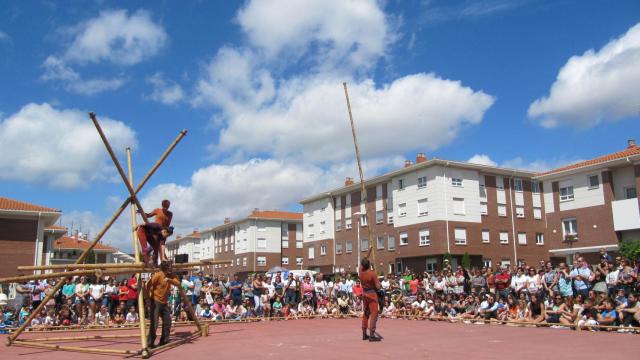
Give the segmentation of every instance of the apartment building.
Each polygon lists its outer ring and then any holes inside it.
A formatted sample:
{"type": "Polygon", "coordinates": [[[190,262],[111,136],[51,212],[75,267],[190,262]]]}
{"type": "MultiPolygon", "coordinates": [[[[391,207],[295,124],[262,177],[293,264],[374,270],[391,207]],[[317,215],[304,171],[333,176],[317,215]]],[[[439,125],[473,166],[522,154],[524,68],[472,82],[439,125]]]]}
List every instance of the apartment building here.
{"type": "Polygon", "coordinates": [[[62,214],[60,210],[8,198],[0,197],[0,275],[5,276],[13,276],[21,274],[15,268],[20,265],[44,265],[48,263],[48,255],[53,247],[54,234],[49,231],[46,238],[45,228],[53,225],[62,214]]]}
{"type": "Polygon", "coordinates": [[[176,259],[176,255],[186,255],[186,260],[190,262],[196,262],[207,258],[211,258],[211,247],[209,241],[208,243],[206,233],[201,233],[197,230],[194,230],[191,234],[184,236],[177,235],[174,240],[168,241],[165,245],[167,253],[169,258],[175,261],[176,259]]]}
{"type": "Polygon", "coordinates": [[[579,252],[587,257],[588,261],[594,262],[598,260],[598,253],[601,248],[611,251],[617,251],[620,241],[640,239],[640,219],[638,191],[640,184],[640,149],[633,140],[629,140],[627,148],[621,151],[549,171],[538,175],[537,178],[543,183],[547,229],[547,240],[551,257],[570,261],[572,254],[579,252]]]}
{"type": "Polygon", "coordinates": [[[229,260],[230,264],[221,264],[213,266],[213,274],[230,276],[236,273],[243,277],[255,272],[264,272],[275,266],[281,266],[291,269],[303,267],[302,244],[302,213],[275,211],[261,211],[256,209],[248,216],[236,221],[226,218],[223,224],[207,230],[211,235],[210,239],[213,251],[213,260],[229,260]]]}
{"type": "Polygon", "coordinates": [[[632,142],[624,151],[539,174],[533,172],[437,159],[428,159],[421,153],[417,155],[415,163],[407,161],[404,168],[365,181],[367,204],[361,202],[360,185],[347,178],[343,187],[309,197],[300,202],[303,206],[305,267],[323,272],[356,271],[359,260],[370,246],[376,246],[375,266],[385,272],[399,272],[407,267],[418,270],[431,270],[440,264],[443,254],[451,253],[455,267],[467,252],[473,265],[486,265],[530,263],[543,259],[565,261],[577,252],[594,255],[602,247],[615,252],[619,240],[638,238],[640,226],[637,191],[640,168],[634,164],[640,157],[640,149],[632,142]],[[367,226],[372,226],[373,239],[369,239],[367,226]]]}

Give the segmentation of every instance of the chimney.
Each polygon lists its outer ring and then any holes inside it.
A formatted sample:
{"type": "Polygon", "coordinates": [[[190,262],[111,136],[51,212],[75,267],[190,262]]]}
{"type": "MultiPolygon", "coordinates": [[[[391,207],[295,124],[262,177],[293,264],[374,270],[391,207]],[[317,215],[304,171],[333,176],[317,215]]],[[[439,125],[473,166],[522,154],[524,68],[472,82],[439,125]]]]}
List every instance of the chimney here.
{"type": "Polygon", "coordinates": [[[405,168],[409,167],[413,165],[413,162],[410,160],[405,160],[404,168],[405,166],[405,168]]]}
{"type": "Polygon", "coordinates": [[[415,163],[417,164],[427,161],[425,153],[421,153],[423,152],[416,154],[416,159],[415,163]]]}
{"type": "Polygon", "coordinates": [[[224,220],[224,224],[229,224],[231,221],[229,217],[225,217],[224,220]]]}
{"type": "Polygon", "coordinates": [[[346,177],[345,182],[345,187],[346,187],[350,186],[354,184],[353,178],[351,177],[346,177]]]}
{"type": "Polygon", "coordinates": [[[637,147],[636,140],[634,139],[628,139],[628,144],[627,148],[633,148],[637,147]]]}

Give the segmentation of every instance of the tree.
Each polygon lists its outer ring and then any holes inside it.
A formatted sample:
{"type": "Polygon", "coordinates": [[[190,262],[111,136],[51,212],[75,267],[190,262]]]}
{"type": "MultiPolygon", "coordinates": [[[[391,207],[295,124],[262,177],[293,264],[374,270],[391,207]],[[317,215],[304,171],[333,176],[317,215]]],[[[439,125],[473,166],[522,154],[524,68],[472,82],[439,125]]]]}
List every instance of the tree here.
{"type": "Polygon", "coordinates": [[[452,255],[448,252],[447,252],[443,254],[443,263],[446,262],[452,263],[451,262],[453,258],[452,255]]]}
{"type": "Polygon", "coordinates": [[[471,267],[471,260],[470,256],[468,252],[465,252],[461,260],[461,266],[462,264],[463,268],[468,269],[471,267]]]}
{"type": "Polygon", "coordinates": [[[90,250],[85,259],[84,258],[84,263],[87,264],[96,264],[96,258],[97,258],[95,253],[94,250],[90,250]]]}
{"type": "Polygon", "coordinates": [[[635,240],[631,241],[626,241],[622,242],[621,246],[619,251],[621,255],[632,261],[638,259],[640,256],[640,240],[635,240]]]}

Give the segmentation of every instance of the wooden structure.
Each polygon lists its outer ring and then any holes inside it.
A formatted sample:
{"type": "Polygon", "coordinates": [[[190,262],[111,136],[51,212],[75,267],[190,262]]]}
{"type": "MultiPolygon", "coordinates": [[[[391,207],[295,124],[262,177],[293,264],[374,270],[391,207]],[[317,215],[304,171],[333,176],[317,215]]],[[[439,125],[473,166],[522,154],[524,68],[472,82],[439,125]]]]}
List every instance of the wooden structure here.
{"type": "MultiPolygon", "coordinates": [[[[130,149],[127,148],[128,176],[126,175],[115,154],[94,113],[88,113],[91,119],[128,191],[128,197],[98,233],[89,246],[78,258],[74,264],[64,265],[34,266],[21,266],[17,268],[22,271],[59,270],[58,272],[20,276],[0,279],[0,282],[18,282],[39,279],[47,279],[56,278],[60,279],[36,309],[34,309],[21,326],[8,337],[7,345],[33,347],[47,349],[107,354],[140,355],[145,359],[157,351],[176,346],[200,336],[207,336],[208,330],[207,325],[200,323],[194,313],[190,303],[181,287],[178,287],[183,303],[187,304],[187,310],[195,321],[196,330],[190,332],[186,335],[165,345],[151,349],[147,345],[147,332],[145,320],[144,291],[142,291],[142,280],[139,274],[155,272],[159,270],[154,268],[146,268],[145,264],[141,262],[136,231],[136,213],[140,214],[144,222],[149,222],[136,194],[141,190],[151,177],[186,134],[187,130],[182,130],[154,165],[134,189],[130,149]],[[59,345],[48,343],[56,341],[66,342],[73,341],[87,341],[108,338],[117,338],[132,337],[132,335],[104,335],[27,339],[18,338],[50,299],[59,291],[64,283],[63,279],[71,276],[86,275],[93,275],[100,276],[110,274],[121,274],[123,273],[136,274],[138,290],[138,307],[141,320],[139,324],[141,345],[139,350],[111,349],[59,345]],[[88,255],[130,203],[131,207],[133,241],[135,254],[135,264],[82,264],[88,255]]],[[[228,262],[207,262],[176,264],[177,268],[188,269],[205,266],[215,263],[226,263],[228,262]]],[[[131,329],[131,327],[113,328],[113,330],[131,329]]]]}

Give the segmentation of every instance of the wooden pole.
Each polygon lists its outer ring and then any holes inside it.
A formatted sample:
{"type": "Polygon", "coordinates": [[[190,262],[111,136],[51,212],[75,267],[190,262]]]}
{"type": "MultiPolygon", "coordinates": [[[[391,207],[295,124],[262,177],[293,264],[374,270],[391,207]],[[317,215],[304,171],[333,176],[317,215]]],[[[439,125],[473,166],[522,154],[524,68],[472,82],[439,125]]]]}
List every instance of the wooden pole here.
{"type": "MultiPolygon", "coordinates": [[[[100,276],[111,274],[145,273],[152,273],[160,270],[156,268],[143,268],[127,266],[122,266],[124,267],[101,269],[97,268],[93,269],[69,271],[67,272],[59,272],[42,274],[32,275],[25,275],[14,277],[0,278],[0,283],[18,283],[26,281],[66,277],[93,275],[100,276]]],[[[197,268],[186,268],[190,270],[197,270],[197,268]]]]}
{"type": "Polygon", "coordinates": [[[112,160],[126,187],[129,192],[131,201],[136,205],[140,213],[145,224],[148,223],[148,219],[142,207],[137,198],[136,193],[126,176],[122,167],[113,150],[96,117],[95,113],[91,112],[90,111],[89,116],[97,130],[112,160]]]}
{"type": "MultiPolygon", "coordinates": [[[[142,280],[139,272],[136,275],[136,280],[138,295],[138,310],[140,318],[140,332],[141,348],[144,354],[144,350],[148,350],[148,346],[146,330],[145,317],[144,294],[145,290],[142,285],[142,280]]],[[[137,232],[137,221],[135,205],[132,203],[130,206],[131,211],[132,235],[134,246],[135,263],[141,263],[140,255],[138,247],[139,243],[137,232]]],[[[129,182],[130,188],[133,188],[134,183],[133,176],[131,153],[131,149],[126,147],[129,182]]],[[[145,252],[145,249],[141,250],[145,252]]]]}
{"type": "MultiPolygon", "coordinates": [[[[9,346],[31,322],[34,317],[43,309],[46,304],[60,289],[64,283],[63,281],[59,281],[54,287],[52,291],[47,295],[45,297],[37,308],[30,314],[22,325],[11,335],[7,339],[9,346]]],[[[106,232],[113,224],[121,214],[129,203],[131,199],[127,199],[123,203],[113,215],[109,221],[103,227],[89,246],[74,263],[81,264],[89,253],[103,237],[106,232]]],[[[177,137],[161,157],[147,173],[143,179],[138,185],[135,191],[135,193],[139,192],[149,179],[164,161],[169,154],[186,134],[186,130],[182,130],[177,137]]]]}
{"type": "MultiPolygon", "coordinates": [[[[373,228],[373,224],[369,218],[369,211],[367,211],[367,196],[364,182],[364,178],[356,132],[355,125],[353,118],[347,87],[347,83],[343,82],[344,91],[346,99],[347,106],[355,150],[360,180],[361,196],[360,201],[364,206],[365,213],[364,215],[367,220],[367,226],[369,239],[368,240],[369,247],[367,257],[372,256],[371,266],[375,269],[375,248],[377,245],[377,239],[374,239],[373,228]]],[[[358,244],[358,249],[360,249],[360,244],[358,244]]],[[[358,269],[361,264],[357,264],[358,269]]],[[[360,226],[360,220],[357,225],[360,226]]]]}
{"type": "Polygon", "coordinates": [[[13,343],[18,346],[32,347],[49,349],[54,350],[62,350],[78,352],[89,353],[114,354],[127,355],[136,353],[134,351],[121,349],[114,349],[92,348],[71,346],[67,346],[52,344],[45,344],[39,343],[20,340],[14,340],[13,343]]]}
{"type": "Polygon", "coordinates": [[[166,349],[182,344],[186,342],[190,341],[199,336],[201,336],[201,330],[197,330],[192,332],[188,335],[183,338],[172,341],[160,346],[158,346],[152,349],[149,349],[150,354],[153,354],[166,349]]]}
{"type": "Polygon", "coordinates": [[[184,291],[181,286],[177,286],[179,292],[183,303],[187,306],[187,310],[188,312],[192,317],[200,332],[202,329],[201,323],[196,315],[191,303],[191,299],[188,299],[184,291]]]}
{"type": "Polygon", "coordinates": [[[120,335],[96,335],[84,336],[62,337],[52,337],[38,338],[22,339],[19,341],[28,342],[41,342],[64,341],[73,341],[96,340],[107,339],[130,338],[139,336],[139,334],[122,334],[120,335]]]}
{"type": "MultiPolygon", "coordinates": [[[[96,269],[129,268],[135,268],[144,269],[144,263],[106,263],[104,264],[64,264],[52,265],[30,266],[20,266],[16,268],[20,271],[45,270],[71,270],[96,269]]],[[[173,268],[194,267],[199,267],[217,264],[227,264],[233,262],[230,260],[205,260],[198,262],[180,263],[171,265],[173,268]]]]}

